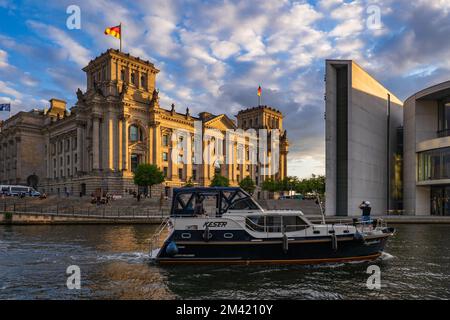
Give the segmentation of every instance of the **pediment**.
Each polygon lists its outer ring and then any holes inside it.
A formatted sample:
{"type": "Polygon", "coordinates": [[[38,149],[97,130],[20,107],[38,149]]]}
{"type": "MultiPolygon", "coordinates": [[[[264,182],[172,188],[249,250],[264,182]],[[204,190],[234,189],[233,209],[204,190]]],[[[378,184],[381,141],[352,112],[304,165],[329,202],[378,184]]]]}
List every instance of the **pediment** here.
{"type": "Polygon", "coordinates": [[[205,122],[204,125],[209,127],[223,131],[230,129],[236,129],[236,126],[234,122],[224,114],[217,116],[205,122]]]}

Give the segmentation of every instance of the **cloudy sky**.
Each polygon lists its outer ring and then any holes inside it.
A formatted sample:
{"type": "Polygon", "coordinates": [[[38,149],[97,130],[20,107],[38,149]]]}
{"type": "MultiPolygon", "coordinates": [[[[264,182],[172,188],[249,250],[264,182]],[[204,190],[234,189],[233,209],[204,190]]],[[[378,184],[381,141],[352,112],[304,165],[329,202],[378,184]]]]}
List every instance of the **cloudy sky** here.
{"type": "MultiPolygon", "coordinates": [[[[157,80],[163,106],[168,107],[172,102],[182,111],[188,106],[193,114],[205,110],[216,114],[225,113],[233,117],[240,108],[257,105],[257,86],[263,87],[263,103],[280,109],[285,115],[284,122],[291,142],[288,174],[303,177],[324,173],[324,60],[328,58],[337,59],[354,59],[401,99],[424,87],[450,78],[450,0],[401,0],[345,1],[341,0],[299,1],[276,0],[264,1],[249,0],[235,1],[168,0],[122,1],[113,0],[79,1],[74,0],[20,1],[0,0],[0,103],[13,102],[13,112],[48,107],[48,100],[53,97],[65,99],[73,106],[77,87],[85,89],[85,78],[81,69],[93,58],[110,47],[118,48],[118,40],[103,34],[104,28],[123,22],[123,50],[151,61],[161,70],[157,80]],[[67,9],[69,5],[77,5],[81,11],[81,29],[68,29],[66,23],[69,16],[67,9]]],[[[5,119],[8,115],[4,113],[0,119],[5,119]]]]}

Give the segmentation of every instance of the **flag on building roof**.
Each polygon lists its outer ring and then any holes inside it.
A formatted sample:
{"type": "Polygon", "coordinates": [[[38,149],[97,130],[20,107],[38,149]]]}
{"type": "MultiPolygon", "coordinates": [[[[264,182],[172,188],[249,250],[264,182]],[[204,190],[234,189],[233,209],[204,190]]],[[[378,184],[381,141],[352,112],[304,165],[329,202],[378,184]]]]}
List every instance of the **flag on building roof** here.
{"type": "Polygon", "coordinates": [[[5,104],[0,104],[0,111],[11,111],[11,104],[9,103],[3,103],[5,104]]]}
{"type": "Polygon", "coordinates": [[[257,95],[260,96],[261,96],[262,90],[260,85],[258,88],[257,95]]]}
{"type": "Polygon", "coordinates": [[[121,37],[121,25],[117,25],[119,26],[110,27],[105,29],[105,35],[110,35],[118,39],[122,38],[121,37]]]}

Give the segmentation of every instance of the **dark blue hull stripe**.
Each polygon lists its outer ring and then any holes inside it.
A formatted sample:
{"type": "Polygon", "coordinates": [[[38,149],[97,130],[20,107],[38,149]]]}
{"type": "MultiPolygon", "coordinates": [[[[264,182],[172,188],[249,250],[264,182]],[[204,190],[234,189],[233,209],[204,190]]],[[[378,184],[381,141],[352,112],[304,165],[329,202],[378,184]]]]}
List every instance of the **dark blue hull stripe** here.
{"type": "Polygon", "coordinates": [[[281,239],[265,239],[262,241],[250,241],[254,239],[244,231],[245,235],[241,234],[241,237],[236,237],[235,241],[227,239],[223,239],[219,241],[220,237],[216,232],[208,242],[202,239],[203,231],[198,231],[192,233],[192,240],[181,239],[180,235],[175,233],[164,243],[157,258],[159,262],[189,261],[193,262],[198,261],[233,261],[237,262],[254,261],[289,261],[328,260],[351,259],[356,260],[366,257],[372,257],[379,256],[383,250],[389,234],[385,234],[377,237],[373,237],[364,241],[360,239],[354,239],[352,235],[338,236],[337,248],[333,248],[331,236],[325,237],[321,237],[299,238],[288,241],[287,249],[281,239]],[[174,253],[167,249],[168,244],[172,242],[177,245],[177,252],[174,253]]]}

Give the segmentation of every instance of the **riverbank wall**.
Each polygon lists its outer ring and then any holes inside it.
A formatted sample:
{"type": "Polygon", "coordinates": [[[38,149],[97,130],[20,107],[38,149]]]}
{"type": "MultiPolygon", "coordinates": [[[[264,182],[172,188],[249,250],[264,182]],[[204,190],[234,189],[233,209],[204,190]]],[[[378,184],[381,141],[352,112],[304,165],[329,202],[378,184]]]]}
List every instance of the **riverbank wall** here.
{"type": "Polygon", "coordinates": [[[58,224],[79,224],[77,225],[86,224],[152,224],[159,225],[167,217],[163,216],[126,216],[122,217],[100,216],[91,216],[72,214],[74,215],[64,214],[57,214],[34,213],[2,212],[0,215],[0,225],[28,225],[51,224],[57,225],[58,224]]]}
{"type": "MultiPolygon", "coordinates": [[[[0,212],[0,225],[26,225],[49,224],[76,224],[80,225],[85,224],[151,224],[160,225],[168,216],[166,215],[146,215],[124,216],[93,215],[87,216],[84,214],[67,214],[16,212],[0,212]]],[[[442,216],[377,216],[376,219],[382,219],[389,224],[450,224],[450,217],[442,216]]],[[[352,220],[344,217],[326,217],[326,223],[348,223],[352,220]]],[[[323,218],[319,215],[306,215],[313,223],[320,223],[323,218]]]]}

